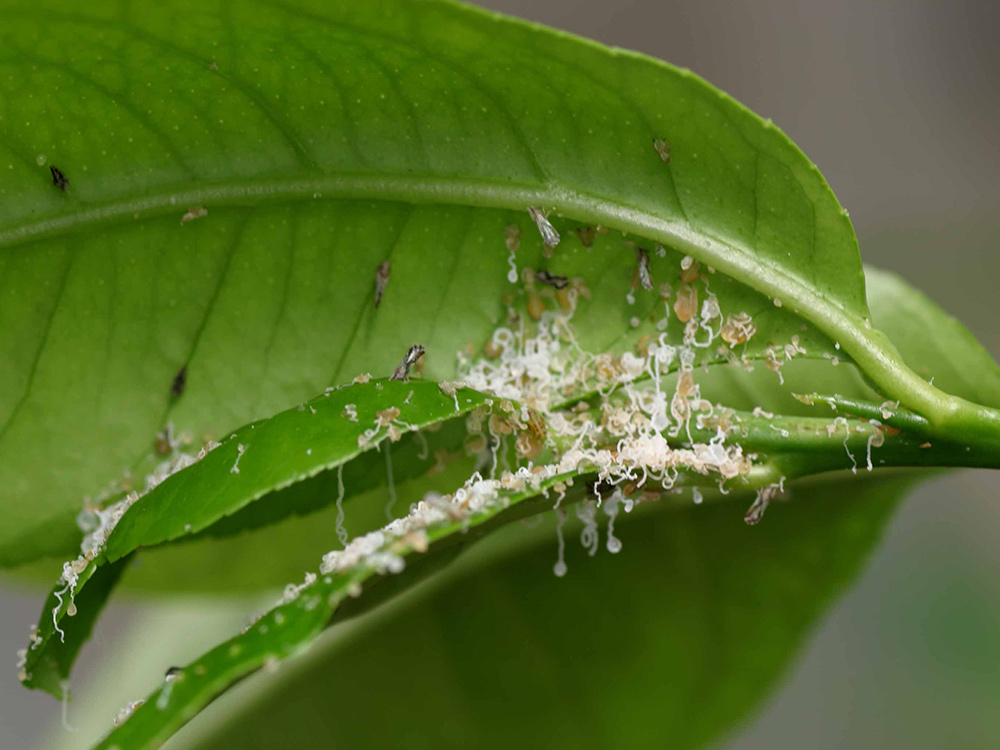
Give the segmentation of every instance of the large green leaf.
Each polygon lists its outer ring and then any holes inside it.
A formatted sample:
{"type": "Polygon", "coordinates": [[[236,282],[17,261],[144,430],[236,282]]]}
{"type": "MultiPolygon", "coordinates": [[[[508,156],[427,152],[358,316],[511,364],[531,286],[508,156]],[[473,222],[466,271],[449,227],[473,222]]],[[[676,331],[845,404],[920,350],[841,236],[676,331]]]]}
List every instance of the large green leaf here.
{"type": "MultiPolygon", "coordinates": [[[[874,390],[858,408],[876,414],[878,397],[895,399],[944,438],[945,454],[997,424],[997,414],[935,390],[909,368],[868,318],[860,261],[850,223],[817,171],[782,134],[686,71],[446,2],[195,4],[178,0],[126,12],[105,0],[70,9],[1,2],[5,55],[0,73],[0,161],[9,160],[9,179],[0,183],[0,356],[13,364],[0,375],[0,486],[4,486],[0,565],[70,549],[80,494],[98,494],[125,471],[126,482],[151,468],[153,438],[164,425],[207,439],[282,410],[365,369],[384,376],[415,340],[429,348],[428,375],[453,378],[455,355],[478,353],[506,312],[565,302],[530,279],[507,281],[509,227],[520,227],[515,264],[579,278],[578,342],[591,351],[623,351],[657,329],[659,297],[635,289],[636,248],[652,250],[651,275],[678,288],[682,254],[701,260],[700,294],[717,293],[724,313],[748,312],[761,333],[747,349],[753,359],[771,342],[805,344],[809,357],[854,359],[874,390]],[[554,252],[544,249],[525,209],[546,209],[564,238],[554,252]],[[374,269],[391,261],[392,278],[380,308],[374,269]]],[[[145,706],[121,733],[162,738],[226,685],[274,655],[287,655],[316,635],[344,595],[341,589],[319,609],[298,605],[285,641],[238,639],[209,659],[207,683],[197,684],[197,666],[176,685],[180,709],[145,706]]],[[[165,504],[133,517],[174,529],[148,537],[160,542],[185,531],[193,495],[164,517],[165,504]]],[[[285,497],[301,512],[322,506],[323,485],[306,483],[285,497]]],[[[256,497],[253,491],[222,507],[209,504],[198,527],[256,497]]],[[[234,519],[229,531],[272,522],[282,516],[266,513],[234,519]]],[[[78,645],[76,638],[48,662],[60,676],[78,645]]],[[[809,468],[844,468],[846,455],[809,468]]],[[[213,476],[176,481],[197,490],[213,476]]],[[[724,356],[712,350],[697,359],[705,365],[724,356]]],[[[738,381],[745,393],[757,376],[738,381]]]]}
{"type": "MultiPolygon", "coordinates": [[[[81,495],[98,493],[124,470],[144,474],[156,432],[170,421],[178,432],[216,436],[284,409],[363,370],[386,375],[415,340],[428,347],[430,376],[451,377],[456,351],[481,347],[504,313],[503,293],[523,289],[506,281],[505,226],[521,225],[517,264],[583,278],[593,298],[580,304],[578,327],[594,352],[625,344],[655,330],[647,314],[659,303],[640,290],[635,307],[623,304],[634,268],[633,241],[672,248],[665,259],[653,252],[653,279],[674,281],[679,257],[686,252],[756,291],[734,292],[732,310],[758,315],[759,342],[787,340],[804,318],[838,341],[889,392],[903,390],[916,407],[937,405],[920,379],[907,374],[878,333],[867,327],[863,277],[851,224],[814,166],[780,132],[686,70],[448,2],[198,3],[177,0],[123,10],[110,0],[73,4],[3,0],[0,68],[0,300],[0,483],[5,524],[0,532],[0,564],[71,550],[81,495]],[[563,239],[549,261],[525,209],[533,204],[550,210],[563,239]],[[373,307],[374,269],[388,258],[393,270],[382,306],[373,307]],[[631,235],[599,235],[590,250],[571,231],[599,224],[631,235]],[[52,185],[51,165],[69,179],[66,192],[52,185]],[[654,138],[670,141],[669,164],[653,148],[654,138]],[[188,384],[180,398],[170,395],[182,367],[188,384]],[[640,325],[623,341],[633,315],[640,325]]],[[[830,352],[831,341],[811,327],[801,333],[811,353],[830,352]]],[[[718,275],[711,289],[732,286],[718,275]]]]}

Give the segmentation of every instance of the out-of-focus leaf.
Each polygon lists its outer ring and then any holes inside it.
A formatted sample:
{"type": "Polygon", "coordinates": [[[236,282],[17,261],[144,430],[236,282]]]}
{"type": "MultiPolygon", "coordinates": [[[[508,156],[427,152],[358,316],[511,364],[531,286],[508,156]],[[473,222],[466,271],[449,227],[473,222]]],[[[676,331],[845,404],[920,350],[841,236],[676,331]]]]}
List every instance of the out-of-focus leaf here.
{"type": "Polygon", "coordinates": [[[318,651],[260,680],[241,701],[213,715],[211,710],[178,739],[179,746],[268,748],[284,742],[300,747],[379,747],[402,740],[408,747],[667,747],[681,749],[703,747],[755,708],[788,665],[826,606],[854,577],[877,542],[886,520],[911,481],[886,478],[802,486],[750,531],[731,501],[644,513],[614,525],[623,551],[590,559],[577,543],[578,526],[567,533],[569,574],[557,579],[551,572],[556,553],[551,523],[533,531],[507,529],[461,557],[439,579],[339,631],[318,651]]]}

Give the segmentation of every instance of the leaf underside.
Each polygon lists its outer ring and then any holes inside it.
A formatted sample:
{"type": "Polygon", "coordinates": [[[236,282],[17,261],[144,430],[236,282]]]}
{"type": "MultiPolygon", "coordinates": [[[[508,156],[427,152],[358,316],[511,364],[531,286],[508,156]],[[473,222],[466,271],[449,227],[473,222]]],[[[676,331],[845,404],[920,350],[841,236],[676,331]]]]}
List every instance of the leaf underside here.
{"type": "MultiPolygon", "coordinates": [[[[655,329],[648,315],[659,301],[641,289],[635,306],[623,304],[634,274],[634,251],[615,230],[586,250],[572,228],[601,224],[678,250],[662,261],[653,251],[655,281],[673,281],[681,254],[710,251],[768,294],[743,291],[730,308],[761,316],[759,324],[781,342],[802,324],[771,304],[775,284],[799,287],[859,318],[866,314],[863,279],[851,225],[815,168],[780,132],[685,70],[450,3],[245,3],[236,8],[174,1],[124,14],[113,4],[1,3],[0,154],[0,360],[0,473],[5,521],[0,536],[0,565],[71,551],[78,536],[73,522],[83,494],[96,495],[126,467],[143,476],[157,432],[170,422],[178,433],[215,437],[299,403],[366,370],[385,377],[415,341],[428,348],[427,377],[452,378],[456,351],[481,348],[504,314],[503,293],[522,289],[507,282],[504,228],[515,222],[523,229],[516,264],[583,278],[594,294],[577,321],[589,351],[624,348],[655,329]],[[534,204],[550,208],[563,240],[550,262],[524,209],[534,204]],[[375,268],[388,258],[392,276],[378,312],[372,304],[375,268]],[[54,187],[48,167],[56,165],[70,180],[67,192],[54,187]],[[651,143],[660,137],[670,142],[670,163],[663,163],[651,143]],[[188,380],[183,396],[172,398],[171,387],[183,366],[188,380]],[[181,224],[188,210],[200,208],[208,214],[181,224]]],[[[809,329],[805,349],[817,353],[831,344],[809,329]]]]}

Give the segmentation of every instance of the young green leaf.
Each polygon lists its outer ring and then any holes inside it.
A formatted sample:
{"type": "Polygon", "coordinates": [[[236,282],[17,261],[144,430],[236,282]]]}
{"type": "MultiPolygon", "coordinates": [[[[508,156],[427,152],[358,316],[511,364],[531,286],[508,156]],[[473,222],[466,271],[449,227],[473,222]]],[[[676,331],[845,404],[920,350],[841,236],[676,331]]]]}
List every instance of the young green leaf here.
{"type": "MultiPolygon", "coordinates": [[[[98,747],[157,747],[231,685],[252,672],[303,651],[330,622],[340,606],[351,597],[357,597],[387,574],[403,574],[405,567],[420,569],[422,565],[408,566],[407,559],[425,554],[424,568],[444,552],[455,553],[454,545],[463,546],[501,524],[547,509],[543,502],[553,488],[563,497],[579,472],[548,472],[534,475],[530,472],[506,484],[496,480],[472,480],[451,497],[426,498],[408,516],[364,537],[356,538],[346,549],[325,555],[318,576],[310,572],[301,586],[288,587],[281,602],[241,633],[170,676],[157,691],[128,714],[119,725],[98,747]]],[[[408,569],[403,579],[414,577],[408,569]]]]}
{"type": "MultiPolygon", "coordinates": [[[[64,567],[64,573],[47,600],[36,633],[28,649],[21,680],[25,685],[53,691],[58,682],[51,673],[57,667],[59,680],[65,678],[79,645],[86,636],[122,567],[115,563],[140,548],[149,547],[197,533],[264,496],[325,471],[342,466],[407,433],[463,415],[487,402],[483,395],[467,388],[443,387],[424,381],[405,382],[388,380],[359,383],[329,391],[303,405],[235,431],[220,445],[205,446],[197,458],[177,453],[158,474],[147,480],[147,492],[141,498],[136,494],[102,512],[101,525],[81,556],[64,567]],[[118,573],[101,575],[101,581],[111,581],[89,600],[77,599],[96,570],[113,565],[118,573]],[[67,631],[75,645],[65,658],[67,631]],[[74,614],[85,608],[85,617],[74,614]]],[[[377,455],[373,465],[361,463],[365,471],[383,471],[383,459],[377,455]]],[[[426,470],[426,464],[409,467],[418,474],[426,470]]],[[[281,508],[271,512],[280,517],[281,508]]]]}
{"type": "MultiPolygon", "coordinates": [[[[185,472],[178,472],[168,483],[144,496],[124,515],[106,544],[105,555],[112,561],[137,548],[151,546],[202,530],[259,498],[347,463],[364,453],[369,453],[368,471],[384,472],[385,459],[371,456],[372,449],[394,442],[405,434],[458,417],[487,404],[487,396],[457,384],[450,386],[424,381],[377,380],[334,389],[295,408],[237,430],[185,472]]],[[[431,463],[426,463],[415,471],[422,473],[431,463]]]]}

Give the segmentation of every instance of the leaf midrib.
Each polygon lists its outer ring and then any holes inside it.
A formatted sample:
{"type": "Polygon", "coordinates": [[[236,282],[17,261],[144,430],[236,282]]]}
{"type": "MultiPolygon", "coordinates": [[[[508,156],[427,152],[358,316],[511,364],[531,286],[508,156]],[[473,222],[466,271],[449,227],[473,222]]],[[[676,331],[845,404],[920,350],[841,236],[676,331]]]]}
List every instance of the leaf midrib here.
{"type": "Polygon", "coordinates": [[[382,175],[340,173],[314,177],[304,176],[221,182],[183,189],[154,191],[138,198],[114,200],[32,222],[19,222],[0,229],[0,250],[129,218],[146,219],[183,211],[196,206],[246,206],[309,199],[369,200],[424,204],[438,204],[523,211],[531,204],[554,209],[561,217],[587,224],[598,224],[669,245],[777,300],[838,342],[887,396],[900,399],[919,411],[923,405],[913,397],[928,385],[897,361],[886,356],[886,340],[864,316],[848,311],[781,267],[742,244],[712,236],[707,231],[683,221],[663,217],[607,197],[577,191],[555,183],[530,183],[440,176],[382,175]]]}
{"type": "MultiPolygon", "coordinates": [[[[723,255],[734,253],[749,256],[755,251],[691,226],[689,222],[661,217],[609,197],[574,190],[552,183],[543,185],[504,180],[468,179],[440,176],[426,178],[398,175],[337,174],[318,177],[277,178],[220,182],[187,189],[156,191],[134,199],[116,199],[36,221],[16,222],[0,229],[0,250],[127,219],[147,219],[182,212],[197,206],[246,206],[306,199],[371,200],[424,204],[436,204],[524,211],[530,205],[554,208],[561,217],[587,224],[598,224],[655,240],[682,250],[766,294],[792,304],[799,300],[816,308],[834,307],[853,318],[860,318],[808,289],[806,284],[763,257],[754,257],[751,263],[731,263],[723,255]],[[768,274],[781,281],[768,280],[768,274]]],[[[808,319],[808,309],[793,310],[808,319]]]]}

